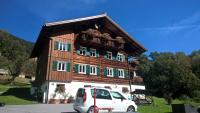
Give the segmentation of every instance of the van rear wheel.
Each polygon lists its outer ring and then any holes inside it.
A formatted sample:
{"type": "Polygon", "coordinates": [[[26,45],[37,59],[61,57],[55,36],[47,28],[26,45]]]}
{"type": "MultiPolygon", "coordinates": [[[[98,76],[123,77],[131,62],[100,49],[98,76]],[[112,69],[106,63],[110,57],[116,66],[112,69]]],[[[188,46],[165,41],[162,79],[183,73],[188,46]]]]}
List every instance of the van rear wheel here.
{"type": "MultiPolygon", "coordinates": [[[[88,109],[87,113],[94,113],[94,106],[92,106],[88,109]]],[[[95,113],[98,113],[98,109],[97,112],[95,113]]]]}
{"type": "Polygon", "coordinates": [[[135,112],[135,110],[134,106],[130,106],[127,108],[127,112],[135,112]]]}

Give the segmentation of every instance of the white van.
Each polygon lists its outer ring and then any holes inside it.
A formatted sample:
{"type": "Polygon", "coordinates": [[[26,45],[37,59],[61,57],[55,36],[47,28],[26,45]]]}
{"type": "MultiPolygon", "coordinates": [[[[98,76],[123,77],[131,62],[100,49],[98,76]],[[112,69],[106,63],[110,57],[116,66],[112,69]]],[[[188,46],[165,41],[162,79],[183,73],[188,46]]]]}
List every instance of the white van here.
{"type": "MultiPolygon", "coordinates": [[[[105,88],[98,88],[97,86],[96,91],[96,107],[99,108],[112,108],[112,112],[133,112],[137,111],[137,105],[132,101],[127,99],[120,93],[116,91],[113,91],[109,89],[105,88]]],[[[94,87],[86,87],[82,88],[79,88],[76,95],[76,99],[73,106],[74,110],[81,113],[93,113],[94,111],[94,87]]],[[[100,111],[98,112],[103,112],[101,111],[100,111]]]]}

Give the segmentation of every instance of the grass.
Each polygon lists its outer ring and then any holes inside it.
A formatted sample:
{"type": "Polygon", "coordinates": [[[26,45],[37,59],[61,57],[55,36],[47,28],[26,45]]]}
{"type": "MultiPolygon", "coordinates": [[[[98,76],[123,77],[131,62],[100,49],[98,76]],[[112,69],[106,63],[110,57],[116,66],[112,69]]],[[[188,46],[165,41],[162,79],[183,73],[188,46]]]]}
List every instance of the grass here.
{"type": "MultiPolygon", "coordinates": [[[[154,99],[154,105],[153,103],[149,105],[143,105],[138,107],[138,109],[139,113],[172,113],[171,105],[167,105],[167,102],[162,98],[153,97],[154,99]]],[[[173,101],[172,105],[173,104],[183,103],[183,101],[177,100],[173,100],[173,101]]]]}
{"type": "Polygon", "coordinates": [[[5,85],[1,85],[0,83],[0,92],[4,92],[8,90],[10,87],[11,86],[5,85]]]}
{"type": "Polygon", "coordinates": [[[1,85],[0,83],[0,103],[4,103],[8,105],[12,105],[27,104],[32,104],[37,103],[34,98],[34,97],[30,95],[30,85],[26,83],[22,82],[24,83],[18,82],[14,82],[14,85],[6,84],[8,85],[1,85]]]}
{"type": "Polygon", "coordinates": [[[7,95],[9,96],[0,96],[0,102],[5,103],[7,105],[21,105],[32,104],[37,103],[37,102],[30,100],[23,99],[12,95],[7,95]]]}

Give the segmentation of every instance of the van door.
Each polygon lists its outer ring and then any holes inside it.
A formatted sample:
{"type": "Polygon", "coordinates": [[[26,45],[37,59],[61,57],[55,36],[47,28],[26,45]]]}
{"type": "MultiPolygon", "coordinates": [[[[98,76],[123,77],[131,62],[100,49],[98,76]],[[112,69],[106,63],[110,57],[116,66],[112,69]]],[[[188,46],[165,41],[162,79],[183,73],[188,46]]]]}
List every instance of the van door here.
{"type": "Polygon", "coordinates": [[[110,92],[113,99],[112,101],[113,103],[114,110],[112,111],[119,112],[126,112],[127,106],[126,102],[126,98],[119,93],[119,92],[112,91],[110,92]]]}
{"type": "MultiPolygon", "coordinates": [[[[112,108],[112,99],[110,94],[108,90],[102,89],[96,89],[96,106],[99,108],[112,108]]],[[[94,89],[91,89],[91,94],[94,99],[94,89]]]]}

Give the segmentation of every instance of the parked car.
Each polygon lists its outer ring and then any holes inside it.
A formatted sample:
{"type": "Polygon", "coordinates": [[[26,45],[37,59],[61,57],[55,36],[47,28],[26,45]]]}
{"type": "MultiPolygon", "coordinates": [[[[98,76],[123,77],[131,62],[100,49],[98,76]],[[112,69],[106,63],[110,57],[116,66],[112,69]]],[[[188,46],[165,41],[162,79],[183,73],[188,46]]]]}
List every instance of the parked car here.
{"type": "MultiPolygon", "coordinates": [[[[106,88],[98,88],[97,86],[96,91],[96,107],[99,108],[112,108],[112,112],[133,112],[137,111],[137,105],[132,101],[127,99],[120,93],[116,91],[111,90],[106,88]]],[[[93,113],[94,107],[94,87],[86,87],[82,88],[79,88],[77,92],[75,101],[73,107],[75,111],[83,113],[93,113]]]]}
{"type": "Polygon", "coordinates": [[[136,89],[135,91],[131,93],[133,98],[133,101],[138,105],[151,104],[153,100],[152,99],[152,95],[151,97],[149,91],[140,89],[136,89]]]}

